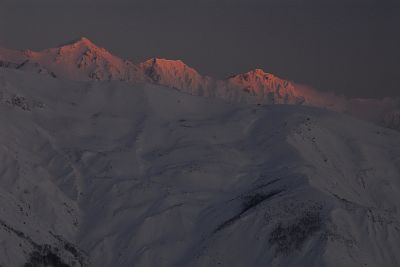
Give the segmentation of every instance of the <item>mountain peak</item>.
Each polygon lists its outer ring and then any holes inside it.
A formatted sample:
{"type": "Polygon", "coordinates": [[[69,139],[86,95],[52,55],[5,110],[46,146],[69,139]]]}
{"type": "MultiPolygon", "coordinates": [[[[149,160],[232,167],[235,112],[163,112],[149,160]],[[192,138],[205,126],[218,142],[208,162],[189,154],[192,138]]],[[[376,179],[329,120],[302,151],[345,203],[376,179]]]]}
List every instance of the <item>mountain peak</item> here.
{"type": "Polygon", "coordinates": [[[259,98],[258,101],[269,104],[298,104],[303,102],[304,100],[297,95],[294,85],[290,82],[286,80],[280,78],[272,74],[268,73],[261,69],[255,69],[249,71],[245,73],[233,75],[227,79],[227,83],[232,87],[241,89],[250,95],[256,96],[259,98]]]}
{"type": "Polygon", "coordinates": [[[255,74],[262,75],[269,74],[267,73],[262,69],[257,68],[248,72],[250,73],[254,73],[255,74]]]}
{"type": "Polygon", "coordinates": [[[142,63],[144,63],[146,65],[156,65],[165,67],[169,66],[173,66],[178,67],[178,66],[183,67],[189,67],[181,60],[173,60],[161,58],[151,58],[142,63]]]}
{"type": "Polygon", "coordinates": [[[78,43],[82,43],[88,45],[94,45],[94,43],[92,41],[85,37],[81,37],[75,42],[78,43]]]}
{"type": "Polygon", "coordinates": [[[159,58],[151,58],[151,59],[145,61],[145,62],[141,63],[141,67],[145,70],[146,73],[169,73],[175,75],[179,75],[177,76],[183,75],[200,76],[196,70],[192,68],[187,65],[181,60],[174,60],[159,58]]]}
{"type": "Polygon", "coordinates": [[[200,88],[204,87],[204,78],[194,69],[185,64],[182,60],[172,60],[160,58],[152,58],[140,64],[140,68],[142,69],[143,73],[151,82],[166,86],[175,88],[194,93],[200,88]]]}
{"type": "Polygon", "coordinates": [[[79,46],[83,46],[93,48],[100,48],[90,40],[88,38],[84,37],[80,37],[76,39],[74,39],[72,40],[59,46],[60,47],[67,47],[71,46],[74,47],[79,46]]]}
{"type": "Polygon", "coordinates": [[[233,80],[249,82],[251,80],[280,80],[285,81],[281,79],[270,73],[265,72],[263,69],[261,69],[257,68],[244,73],[238,74],[233,75],[228,78],[228,80],[233,80]]]}
{"type": "Polygon", "coordinates": [[[271,74],[266,72],[262,69],[258,68],[255,69],[254,69],[242,74],[236,75],[237,76],[243,75],[258,76],[264,77],[265,76],[275,76],[271,74]]]}
{"type": "Polygon", "coordinates": [[[86,37],[81,37],[54,48],[50,48],[39,52],[34,52],[29,55],[29,59],[54,72],[58,77],[75,80],[129,80],[134,74],[135,70],[130,63],[112,54],[104,48],[98,46],[86,37]]]}

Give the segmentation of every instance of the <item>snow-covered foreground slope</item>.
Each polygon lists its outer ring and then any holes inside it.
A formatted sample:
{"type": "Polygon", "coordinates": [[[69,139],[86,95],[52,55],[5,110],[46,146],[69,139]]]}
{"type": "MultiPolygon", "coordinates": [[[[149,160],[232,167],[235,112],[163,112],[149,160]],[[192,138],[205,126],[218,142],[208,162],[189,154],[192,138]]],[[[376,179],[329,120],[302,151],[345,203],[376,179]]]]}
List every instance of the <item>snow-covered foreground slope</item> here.
{"type": "Polygon", "coordinates": [[[400,136],[398,132],[377,127],[342,115],[308,107],[289,105],[261,106],[232,105],[218,100],[191,96],[177,91],[152,85],[111,82],[71,82],[0,68],[0,202],[0,266],[35,266],[40,262],[48,266],[316,266],[400,266],[400,260],[400,136]]]}

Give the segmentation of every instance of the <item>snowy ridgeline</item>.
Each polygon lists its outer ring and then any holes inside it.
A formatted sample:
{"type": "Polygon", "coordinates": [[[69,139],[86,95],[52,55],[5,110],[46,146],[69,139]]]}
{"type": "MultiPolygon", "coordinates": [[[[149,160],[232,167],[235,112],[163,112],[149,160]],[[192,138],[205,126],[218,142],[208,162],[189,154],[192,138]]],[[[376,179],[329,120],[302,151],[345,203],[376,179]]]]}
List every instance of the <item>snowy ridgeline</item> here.
{"type": "Polygon", "coordinates": [[[2,48],[0,46],[0,68],[18,69],[25,72],[40,73],[50,77],[75,81],[123,81],[136,84],[145,82],[176,89],[194,95],[221,99],[233,103],[249,103],[262,105],[277,104],[284,104],[303,105],[327,109],[352,115],[389,128],[400,130],[400,98],[374,99],[351,99],[330,93],[325,93],[293,83],[275,76],[260,69],[251,70],[245,73],[235,75],[223,80],[214,79],[200,74],[194,69],[179,60],[172,60],[153,58],[141,63],[137,64],[114,55],[105,49],[98,46],[86,38],[81,38],[75,41],[56,47],[37,52],[29,50],[22,51],[2,48]]]}
{"type": "Polygon", "coordinates": [[[0,202],[0,266],[272,266],[400,266],[400,134],[344,115],[314,108],[293,105],[255,106],[228,104],[219,100],[192,96],[154,85],[134,85],[118,82],[70,82],[3,68],[0,72],[0,202]]]}

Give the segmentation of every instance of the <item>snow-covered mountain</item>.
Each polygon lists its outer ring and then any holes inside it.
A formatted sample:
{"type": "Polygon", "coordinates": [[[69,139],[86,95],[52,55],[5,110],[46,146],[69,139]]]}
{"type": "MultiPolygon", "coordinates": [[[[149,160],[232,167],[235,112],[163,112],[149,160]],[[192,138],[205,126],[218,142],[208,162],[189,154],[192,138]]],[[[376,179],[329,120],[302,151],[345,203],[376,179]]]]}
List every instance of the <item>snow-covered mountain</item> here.
{"type": "Polygon", "coordinates": [[[0,50],[0,59],[4,62],[13,63],[18,65],[24,62],[38,65],[56,77],[77,81],[87,81],[91,80],[106,81],[148,82],[173,88],[195,95],[214,97],[219,97],[231,102],[244,102],[271,104],[298,104],[303,103],[312,104],[312,100],[299,94],[292,83],[258,69],[230,77],[225,80],[219,80],[203,76],[180,60],[171,60],[154,58],[138,64],[120,58],[97,46],[88,39],[84,37],[56,48],[47,49],[39,52],[28,51],[18,51],[6,49],[0,50]]]}
{"type": "Polygon", "coordinates": [[[148,80],[152,83],[169,87],[174,88],[196,95],[201,95],[201,93],[209,88],[210,82],[209,83],[210,78],[204,77],[201,75],[194,69],[188,66],[180,60],[170,60],[164,59],[154,58],[148,60],[144,62],[139,65],[139,69],[141,70],[144,77],[142,80],[148,80]]]}
{"type": "Polygon", "coordinates": [[[270,104],[302,104],[304,101],[304,97],[297,95],[295,88],[293,84],[287,81],[281,79],[271,74],[267,73],[260,69],[256,69],[246,73],[232,76],[227,81],[228,86],[233,88],[237,88],[237,90],[241,90],[257,98],[257,102],[261,103],[270,104]]]}
{"type": "Polygon", "coordinates": [[[36,62],[55,73],[56,76],[65,79],[78,81],[97,80],[103,81],[110,80],[116,80],[129,81],[137,79],[136,75],[137,75],[136,67],[129,61],[121,59],[113,55],[105,49],[97,46],[89,40],[85,38],[81,38],[81,39],[59,47],[49,49],[39,52],[29,52],[28,55],[29,60],[36,62]]]}
{"type": "Polygon", "coordinates": [[[256,69],[242,74],[238,74],[223,80],[214,79],[200,74],[180,60],[171,60],[154,58],[138,64],[120,58],[112,54],[103,48],[99,47],[84,37],[58,47],[36,52],[28,50],[22,51],[0,48],[0,67],[18,69],[24,71],[44,74],[47,76],[76,81],[123,81],[131,83],[151,83],[176,89],[193,95],[217,98],[233,103],[272,104],[289,104],[313,106],[350,114],[383,125],[388,125],[389,116],[400,109],[400,100],[390,103],[390,109],[386,108],[384,113],[382,106],[387,104],[386,100],[367,100],[350,99],[330,93],[323,93],[307,87],[298,85],[275,76],[260,69],[256,69]],[[371,117],[366,116],[367,112],[371,117]],[[366,107],[366,103],[371,106],[366,107]],[[376,118],[377,113],[380,117],[376,118]]]}
{"type": "Polygon", "coordinates": [[[112,54],[107,50],[96,45],[87,38],[83,37],[57,47],[37,52],[29,50],[22,51],[4,48],[0,48],[0,68],[16,69],[21,71],[37,73],[56,78],[75,81],[122,81],[136,84],[145,82],[168,87],[194,95],[222,99],[231,103],[245,103],[262,105],[279,104],[285,104],[304,105],[322,108],[344,113],[373,122],[379,125],[400,130],[398,112],[400,108],[400,98],[374,99],[351,99],[330,93],[320,92],[309,87],[299,85],[275,76],[260,69],[256,69],[240,74],[234,75],[224,80],[219,80],[204,76],[180,60],[172,60],[153,58],[138,64],[120,58],[112,54]]]}
{"type": "Polygon", "coordinates": [[[178,61],[159,59],[152,59],[136,65],[130,61],[122,59],[112,54],[103,48],[99,47],[85,37],[83,37],[58,47],[36,52],[30,50],[20,51],[8,49],[0,49],[0,60],[4,63],[11,63],[17,66],[24,62],[30,62],[35,63],[53,72],[55,76],[64,79],[76,81],[114,81],[141,82],[146,81],[178,88],[184,88],[193,87],[200,83],[202,78],[196,71],[185,65],[182,61],[178,61]]]}
{"type": "Polygon", "coordinates": [[[400,266],[400,232],[400,133],[330,111],[298,105],[262,105],[230,104],[218,99],[192,96],[166,87],[146,83],[134,84],[123,82],[76,82],[0,67],[0,155],[2,162],[0,166],[0,266],[298,266],[400,266]]]}

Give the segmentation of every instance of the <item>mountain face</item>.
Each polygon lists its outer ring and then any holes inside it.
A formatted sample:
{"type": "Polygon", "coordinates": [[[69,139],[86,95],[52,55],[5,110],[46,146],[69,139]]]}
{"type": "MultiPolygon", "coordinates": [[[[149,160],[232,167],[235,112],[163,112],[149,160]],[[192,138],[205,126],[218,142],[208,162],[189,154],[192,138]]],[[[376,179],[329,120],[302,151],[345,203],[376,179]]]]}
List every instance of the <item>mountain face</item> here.
{"type": "Polygon", "coordinates": [[[57,77],[65,79],[80,81],[96,80],[101,81],[114,80],[129,81],[137,79],[136,73],[137,75],[136,67],[130,62],[119,58],[113,55],[103,48],[98,47],[86,38],[82,38],[77,41],[57,48],[48,49],[40,52],[31,52],[28,56],[31,61],[36,62],[55,73],[57,77]]]}
{"type": "Polygon", "coordinates": [[[267,73],[260,69],[256,69],[244,74],[235,75],[231,77],[227,80],[227,85],[233,88],[237,88],[255,97],[259,103],[272,104],[301,104],[304,102],[304,98],[302,96],[298,96],[294,87],[294,85],[287,81],[280,79],[275,76],[271,74],[267,73]]]}
{"type": "Polygon", "coordinates": [[[2,162],[0,166],[0,266],[7,266],[256,266],[382,266],[395,267],[400,265],[400,162],[400,133],[330,111],[298,105],[240,105],[213,98],[197,97],[164,87],[147,83],[135,84],[116,82],[76,82],[0,67],[0,155],[2,162]]]}
{"type": "Polygon", "coordinates": [[[179,60],[170,60],[154,58],[144,62],[139,65],[139,68],[142,72],[143,76],[145,76],[144,80],[148,80],[155,84],[157,84],[169,87],[178,89],[195,95],[199,95],[202,90],[207,90],[208,86],[208,82],[206,78],[202,76],[195,70],[191,68],[179,60]]]}
{"type": "Polygon", "coordinates": [[[113,55],[103,48],[98,47],[85,37],[78,40],[56,48],[47,49],[40,52],[28,51],[20,51],[0,50],[0,53],[3,52],[3,61],[13,62],[17,61],[21,65],[21,61],[32,64],[36,64],[52,73],[56,77],[64,79],[79,81],[83,81],[98,80],[96,81],[116,80],[129,81],[138,79],[136,67],[130,62],[119,58],[113,55]]]}

